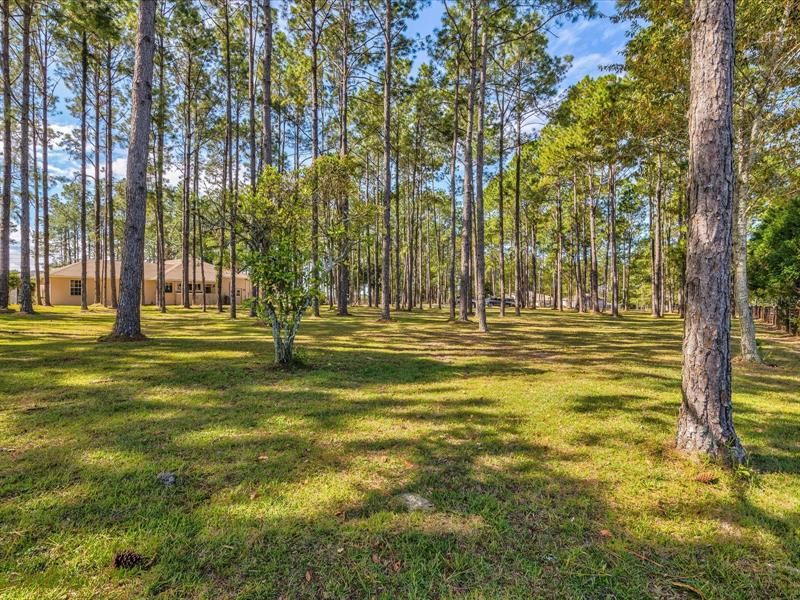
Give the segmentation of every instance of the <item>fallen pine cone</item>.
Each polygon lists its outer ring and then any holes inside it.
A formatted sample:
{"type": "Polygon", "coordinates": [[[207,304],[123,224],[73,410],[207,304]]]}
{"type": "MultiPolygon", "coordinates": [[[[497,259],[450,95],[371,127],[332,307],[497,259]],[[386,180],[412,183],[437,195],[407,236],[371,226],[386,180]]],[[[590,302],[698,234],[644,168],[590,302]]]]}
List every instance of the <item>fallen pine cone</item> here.
{"type": "Polygon", "coordinates": [[[121,569],[129,569],[140,565],[143,561],[143,557],[139,554],[130,550],[125,550],[115,554],[113,561],[114,568],[121,569]]]}
{"type": "Polygon", "coordinates": [[[717,475],[713,472],[709,471],[704,471],[695,476],[695,481],[706,484],[711,484],[715,483],[718,479],[717,475]]]}

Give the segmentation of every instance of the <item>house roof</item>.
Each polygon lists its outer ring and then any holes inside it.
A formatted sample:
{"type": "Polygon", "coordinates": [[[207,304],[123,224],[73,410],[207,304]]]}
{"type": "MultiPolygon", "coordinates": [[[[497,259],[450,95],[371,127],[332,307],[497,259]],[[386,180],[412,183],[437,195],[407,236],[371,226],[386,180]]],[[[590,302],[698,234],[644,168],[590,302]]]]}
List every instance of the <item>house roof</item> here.
{"type": "MultiPolygon", "coordinates": [[[[81,262],[76,262],[50,270],[50,277],[58,277],[76,279],[81,278],[81,262]]],[[[182,281],[182,259],[174,259],[165,261],[165,281],[182,281]]],[[[144,261],[144,279],[155,281],[157,277],[157,263],[144,261]]],[[[213,279],[216,273],[216,266],[204,261],[196,261],[198,282],[201,262],[204,266],[207,280],[213,279]]],[[[88,260],[87,265],[87,279],[94,279],[93,260],[88,260]]],[[[116,272],[118,277],[121,272],[121,261],[115,261],[116,272]]],[[[223,268],[223,278],[230,278],[231,271],[223,268]]],[[[237,278],[249,279],[246,273],[237,273],[237,278]]],[[[189,272],[191,277],[191,260],[189,272]]]]}

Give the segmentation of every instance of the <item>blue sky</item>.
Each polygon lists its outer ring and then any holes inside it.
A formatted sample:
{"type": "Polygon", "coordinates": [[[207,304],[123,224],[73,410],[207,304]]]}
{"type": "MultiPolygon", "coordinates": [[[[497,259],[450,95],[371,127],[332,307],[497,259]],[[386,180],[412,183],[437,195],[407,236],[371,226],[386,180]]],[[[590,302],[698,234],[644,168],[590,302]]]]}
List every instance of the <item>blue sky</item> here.
{"type": "MultiPolygon", "coordinates": [[[[572,67],[562,83],[563,90],[587,75],[597,75],[602,73],[602,67],[622,61],[620,53],[625,47],[626,23],[612,23],[608,17],[616,13],[616,0],[598,0],[596,4],[601,17],[591,20],[581,19],[574,23],[568,23],[552,27],[549,33],[549,49],[551,53],[559,56],[572,55],[574,58],[572,67]]],[[[443,0],[431,0],[430,4],[423,9],[416,20],[408,25],[407,33],[412,36],[424,37],[440,27],[444,11],[443,0]]],[[[423,62],[424,55],[417,59],[423,62]]]]}
{"type": "MultiPolygon", "coordinates": [[[[587,75],[597,75],[603,72],[603,67],[623,61],[620,54],[624,47],[626,27],[625,23],[612,23],[607,17],[615,13],[615,0],[599,0],[597,4],[601,17],[591,20],[581,19],[575,22],[552,27],[549,35],[549,51],[558,56],[573,55],[572,65],[560,88],[565,89],[587,75]]],[[[442,0],[433,0],[421,10],[417,19],[408,24],[407,34],[422,39],[441,25],[444,8],[442,0]]],[[[71,177],[77,167],[75,160],[57,145],[50,153],[50,174],[71,177]]],[[[77,122],[67,113],[62,104],[51,118],[51,126],[58,131],[66,133],[74,127],[77,122]]],[[[116,148],[113,169],[115,179],[124,176],[126,155],[124,148],[116,148]]],[[[11,259],[12,268],[19,268],[19,235],[16,231],[12,239],[11,259]]],[[[69,93],[62,85],[57,92],[62,98],[69,93]]],[[[417,61],[423,62],[426,57],[422,52],[417,61]]]]}

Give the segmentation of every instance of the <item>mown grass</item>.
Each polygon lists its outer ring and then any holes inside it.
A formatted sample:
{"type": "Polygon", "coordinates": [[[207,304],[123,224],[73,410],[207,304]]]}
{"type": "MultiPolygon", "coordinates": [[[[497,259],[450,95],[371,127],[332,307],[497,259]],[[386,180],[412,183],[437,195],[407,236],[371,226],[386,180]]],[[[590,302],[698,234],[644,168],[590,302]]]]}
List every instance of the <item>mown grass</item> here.
{"type": "Polygon", "coordinates": [[[308,367],[287,372],[272,369],[269,332],[250,320],[176,309],[165,315],[144,311],[148,343],[96,343],[111,328],[112,312],[56,308],[32,316],[0,315],[0,598],[20,598],[557,598],[798,598],[800,591],[800,356],[797,340],[762,331],[763,348],[773,367],[735,366],[735,420],[752,459],[748,470],[734,475],[674,455],[671,448],[680,394],[680,320],[628,315],[621,320],[539,310],[516,318],[491,316],[492,333],[480,338],[472,327],[448,323],[441,312],[400,313],[391,324],[377,323],[377,312],[355,308],[353,317],[328,317],[304,322],[298,344],[308,367]],[[420,493],[436,505],[431,513],[403,513],[390,499],[404,491],[420,493]],[[116,551],[133,550],[145,556],[146,565],[126,570],[111,566],[116,551]],[[178,474],[178,484],[169,488],[156,479],[165,470],[178,474]]]}

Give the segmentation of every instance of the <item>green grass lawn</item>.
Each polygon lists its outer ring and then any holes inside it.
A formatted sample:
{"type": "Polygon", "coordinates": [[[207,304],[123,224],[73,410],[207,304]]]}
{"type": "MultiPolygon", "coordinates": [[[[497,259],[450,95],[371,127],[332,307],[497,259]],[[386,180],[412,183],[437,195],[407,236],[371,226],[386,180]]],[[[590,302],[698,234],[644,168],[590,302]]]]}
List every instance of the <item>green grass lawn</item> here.
{"type": "Polygon", "coordinates": [[[748,469],[734,475],[676,456],[671,449],[680,397],[681,321],[628,314],[621,320],[540,310],[515,318],[490,315],[491,334],[482,338],[469,326],[448,323],[443,312],[400,313],[391,324],[378,324],[376,311],[355,308],[353,316],[304,320],[298,343],[306,368],[286,372],[273,369],[270,332],[247,317],[234,322],[216,314],[176,309],[165,315],[145,310],[146,344],[97,343],[97,337],[110,331],[114,313],[57,307],[32,316],[0,315],[0,597],[5,598],[517,598],[800,598],[800,347],[799,340],[761,331],[764,352],[772,367],[734,366],[735,423],[752,458],[748,469]],[[436,505],[431,512],[402,512],[391,499],[400,492],[420,493],[436,505]],[[114,569],[113,557],[124,549],[143,554],[146,563],[132,569],[114,569]],[[156,479],[161,472],[175,472],[178,484],[169,488],[156,479]]]}

